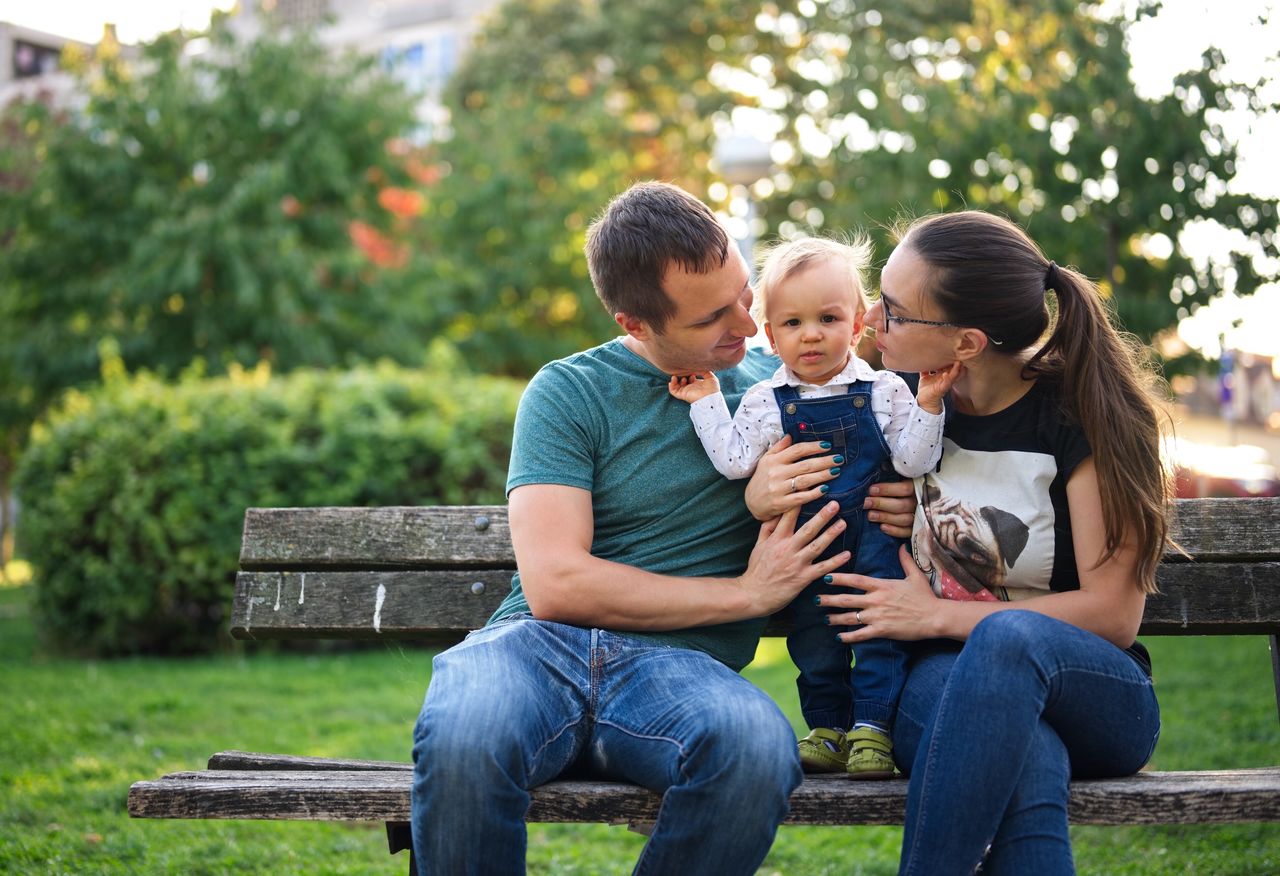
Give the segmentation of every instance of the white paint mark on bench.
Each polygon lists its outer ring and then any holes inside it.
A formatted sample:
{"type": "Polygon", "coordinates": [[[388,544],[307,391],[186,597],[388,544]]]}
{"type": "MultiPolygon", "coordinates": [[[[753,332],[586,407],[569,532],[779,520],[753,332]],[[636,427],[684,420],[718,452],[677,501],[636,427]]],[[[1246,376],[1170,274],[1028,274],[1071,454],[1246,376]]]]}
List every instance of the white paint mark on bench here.
{"type": "Polygon", "coordinates": [[[283,575],[277,577],[277,587],[276,600],[274,606],[274,610],[278,612],[280,608],[280,604],[283,579],[283,575]]]}
{"type": "Polygon", "coordinates": [[[298,600],[298,604],[300,605],[304,604],[305,594],[305,572],[300,574],[300,587],[298,600]]]}
{"type": "Polygon", "coordinates": [[[385,585],[380,583],[377,589],[376,594],[375,609],[373,619],[373,626],[376,632],[380,633],[381,611],[385,599],[386,593],[385,585]]]}

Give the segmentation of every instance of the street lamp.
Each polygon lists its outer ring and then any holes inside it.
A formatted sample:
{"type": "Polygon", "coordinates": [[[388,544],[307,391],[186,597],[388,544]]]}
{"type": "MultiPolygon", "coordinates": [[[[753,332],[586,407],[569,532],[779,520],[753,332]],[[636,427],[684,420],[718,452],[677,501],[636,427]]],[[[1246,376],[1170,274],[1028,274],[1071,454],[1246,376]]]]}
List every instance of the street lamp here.
{"type": "Polygon", "coordinates": [[[745,232],[738,240],[739,247],[751,272],[754,277],[754,264],[753,253],[755,238],[753,227],[755,218],[755,206],[750,187],[769,174],[773,166],[769,144],[753,136],[735,130],[726,137],[717,139],[713,152],[713,159],[726,183],[736,188],[741,188],[745,204],[745,232]]]}

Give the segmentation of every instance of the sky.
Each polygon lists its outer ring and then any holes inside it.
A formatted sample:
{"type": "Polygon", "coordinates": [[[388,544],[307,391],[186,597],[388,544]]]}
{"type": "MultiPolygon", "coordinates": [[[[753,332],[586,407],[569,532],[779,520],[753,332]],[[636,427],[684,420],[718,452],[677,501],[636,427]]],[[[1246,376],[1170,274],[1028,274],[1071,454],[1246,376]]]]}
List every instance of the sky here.
{"type": "MultiPolygon", "coordinates": [[[[1175,74],[1198,64],[1201,52],[1212,42],[1226,52],[1229,76],[1242,79],[1271,78],[1269,100],[1280,105],[1280,0],[1165,0],[1161,14],[1134,27],[1129,50],[1134,61],[1136,87],[1143,95],[1155,98],[1169,92],[1175,74]],[[1260,24],[1259,17],[1272,19],[1260,24]]],[[[125,43],[144,41],[173,28],[201,29],[207,26],[211,10],[234,8],[236,0],[0,0],[0,19],[93,43],[101,36],[104,21],[116,24],[118,38],[125,43]]],[[[1218,335],[1225,332],[1228,345],[1280,358],[1280,333],[1273,328],[1280,323],[1280,286],[1273,285],[1244,300],[1228,296],[1203,308],[1180,324],[1179,333],[1186,342],[1213,359],[1219,354],[1218,335]]],[[[1280,164],[1271,156],[1280,140],[1280,112],[1259,118],[1236,112],[1222,119],[1228,133],[1240,143],[1239,169],[1233,188],[1258,195],[1280,197],[1280,164]]],[[[1182,243],[1207,255],[1223,243],[1222,235],[1200,228],[1182,243]]],[[[1101,0],[1107,9],[1133,8],[1138,0],[1101,0]]]]}

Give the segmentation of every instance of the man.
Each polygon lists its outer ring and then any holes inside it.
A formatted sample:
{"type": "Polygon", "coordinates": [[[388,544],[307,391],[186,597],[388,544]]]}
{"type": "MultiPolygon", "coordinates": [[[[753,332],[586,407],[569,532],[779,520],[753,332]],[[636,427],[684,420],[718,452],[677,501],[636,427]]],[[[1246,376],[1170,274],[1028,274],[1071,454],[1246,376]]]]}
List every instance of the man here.
{"type": "MultiPolygon", "coordinates": [[[[546,366],[530,383],[518,410],[508,484],[511,529],[518,570],[512,591],[485,628],[436,658],[432,680],[415,732],[412,814],[415,856],[421,873],[523,873],[529,791],[572,768],[636,783],[664,794],[659,816],[636,870],[657,873],[754,873],[765,856],[801,776],[792,729],[773,701],[736,672],[751,659],[767,616],[786,605],[807,583],[837,569],[848,554],[813,562],[844,524],[830,527],[836,504],[797,530],[794,510],[759,528],[746,511],[743,483],[722,479],[702,452],[684,405],[666,392],[669,375],[714,370],[732,408],[749,386],[773,373],[777,360],[744,346],[756,329],[749,314],[752,294],[744,261],[706,205],[674,186],[644,182],[618,196],[589,230],[587,252],[593,285],[625,336],[546,366]]],[[[752,507],[777,509],[783,491],[791,507],[819,497],[833,460],[812,446],[771,451],[748,489],[768,498],[752,507]]],[[[886,499],[879,506],[900,535],[910,524],[909,501],[886,499]]]]}

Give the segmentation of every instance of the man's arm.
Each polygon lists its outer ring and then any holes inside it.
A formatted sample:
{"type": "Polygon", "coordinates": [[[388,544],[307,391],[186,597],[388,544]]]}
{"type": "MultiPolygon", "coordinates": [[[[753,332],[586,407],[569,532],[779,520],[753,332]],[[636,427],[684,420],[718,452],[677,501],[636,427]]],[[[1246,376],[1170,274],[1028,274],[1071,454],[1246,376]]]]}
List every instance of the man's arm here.
{"type": "Polygon", "coordinates": [[[812,562],[845,526],[841,521],[824,530],[836,511],[834,504],[797,530],[795,511],[763,525],[744,574],[736,578],[688,578],[660,575],[593,556],[590,552],[594,527],[590,493],[580,488],[548,484],[531,484],[515,488],[509,495],[510,529],[523,591],[534,616],[540,619],[603,628],[660,631],[707,625],[770,615],[787,604],[810,582],[835,571],[849,558],[846,551],[822,563],[812,562]]]}

